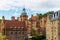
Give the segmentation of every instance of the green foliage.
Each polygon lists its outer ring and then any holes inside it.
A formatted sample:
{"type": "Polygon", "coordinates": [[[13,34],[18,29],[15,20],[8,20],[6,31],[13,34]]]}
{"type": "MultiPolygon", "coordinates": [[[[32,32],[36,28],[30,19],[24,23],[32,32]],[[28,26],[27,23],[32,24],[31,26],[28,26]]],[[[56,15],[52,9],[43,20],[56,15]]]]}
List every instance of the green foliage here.
{"type": "Polygon", "coordinates": [[[42,17],[47,17],[48,14],[53,14],[54,12],[55,11],[50,11],[43,14],[40,14],[38,15],[39,17],[40,20],[42,17]]]}
{"type": "MultiPolygon", "coordinates": [[[[32,40],[41,40],[46,39],[46,35],[45,34],[43,35],[38,35],[36,34],[34,29],[32,29],[31,32],[32,40]]],[[[47,17],[48,14],[53,14],[54,12],[55,11],[51,11],[47,12],[43,14],[38,14],[40,20],[42,17],[47,17]]]]}
{"type": "Polygon", "coordinates": [[[46,39],[46,35],[39,35],[32,37],[32,40],[41,40],[46,39]]]}
{"type": "Polygon", "coordinates": [[[33,28],[31,31],[31,36],[35,36],[36,34],[36,32],[33,28]]]}
{"type": "Polygon", "coordinates": [[[41,19],[43,15],[41,14],[37,15],[39,16],[39,19],[41,19]]]}
{"type": "Polygon", "coordinates": [[[48,11],[50,12],[47,12],[42,16],[46,16],[46,18],[48,14],[53,14],[55,12],[53,11],[48,11]]]}

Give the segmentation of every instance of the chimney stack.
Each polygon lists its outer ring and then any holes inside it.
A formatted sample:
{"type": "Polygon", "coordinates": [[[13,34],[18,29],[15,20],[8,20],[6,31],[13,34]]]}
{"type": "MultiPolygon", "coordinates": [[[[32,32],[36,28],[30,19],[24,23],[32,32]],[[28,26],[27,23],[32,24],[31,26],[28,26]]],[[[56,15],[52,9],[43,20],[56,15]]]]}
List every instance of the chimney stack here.
{"type": "Polygon", "coordinates": [[[2,23],[4,23],[5,18],[6,17],[2,16],[2,23]]]}
{"type": "Polygon", "coordinates": [[[6,17],[2,16],[2,20],[5,20],[5,18],[6,17]]]}
{"type": "Polygon", "coordinates": [[[15,20],[15,17],[13,16],[12,15],[11,20],[15,20]]]}

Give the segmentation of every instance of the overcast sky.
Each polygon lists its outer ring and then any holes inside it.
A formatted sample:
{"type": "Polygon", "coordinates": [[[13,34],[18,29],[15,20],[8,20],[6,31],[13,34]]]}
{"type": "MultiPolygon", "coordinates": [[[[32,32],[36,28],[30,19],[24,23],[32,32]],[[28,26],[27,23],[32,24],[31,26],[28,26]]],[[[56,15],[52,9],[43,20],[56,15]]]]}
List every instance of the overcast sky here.
{"type": "Polygon", "coordinates": [[[13,16],[17,17],[21,15],[22,10],[25,6],[27,14],[27,16],[28,14],[30,18],[31,14],[37,15],[35,14],[37,13],[44,13],[48,11],[55,11],[60,10],[60,0],[0,0],[0,19],[3,15],[7,18],[5,19],[10,19],[11,16],[13,16]]]}

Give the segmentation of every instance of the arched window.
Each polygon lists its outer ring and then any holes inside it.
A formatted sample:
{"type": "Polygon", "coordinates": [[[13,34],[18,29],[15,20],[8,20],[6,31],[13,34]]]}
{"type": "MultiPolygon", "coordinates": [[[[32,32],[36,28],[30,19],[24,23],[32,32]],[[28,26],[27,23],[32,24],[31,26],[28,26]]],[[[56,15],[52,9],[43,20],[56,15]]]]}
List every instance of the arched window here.
{"type": "Polygon", "coordinates": [[[14,33],[17,34],[17,32],[14,33]]]}

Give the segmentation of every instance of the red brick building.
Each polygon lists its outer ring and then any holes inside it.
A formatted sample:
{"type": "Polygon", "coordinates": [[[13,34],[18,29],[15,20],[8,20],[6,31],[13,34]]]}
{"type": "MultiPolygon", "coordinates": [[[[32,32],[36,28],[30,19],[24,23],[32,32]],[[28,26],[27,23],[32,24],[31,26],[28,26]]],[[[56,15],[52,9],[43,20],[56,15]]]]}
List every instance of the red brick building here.
{"type": "Polygon", "coordinates": [[[14,16],[11,17],[11,20],[6,20],[4,16],[3,15],[2,20],[0,26],[0,32],[4,35],[6,35],[6,38],[9,40],[28,40],[28,34],[31,34],[31,29],[33,28],[36,32],[36,34],[40,34],[40,32],[42,32],[42,34],[45,30],[45,24],[46,20],[43,18],[39,20],[38,14],[35,16],[32,15],[30,19],[28,19],[28,16],[25,10],[25,8],[23,8],[23,10],[20,16],[19,16],[16,20],[14,16]],[[42,31],[40,30],[44,30],[42,31]]]}
{"type": "Polygon", "coordinates": [[[26,15],[25,14],[25,10],[24,8],[22,14],[19,19],[15,19],[14,15],[13,17],[12,15],[11,20],[6,20],[4,16],[3,15],[2,20],[0,28],[2,34],[5,35],[7,36],[5,37],[9,40],[28,40],[28,29],[26,25],[26,22],[24,22],[28,19],[25,19],[29,17],[26,15]],[[20,19],[21,17],[21,21],[20,19]]]}

